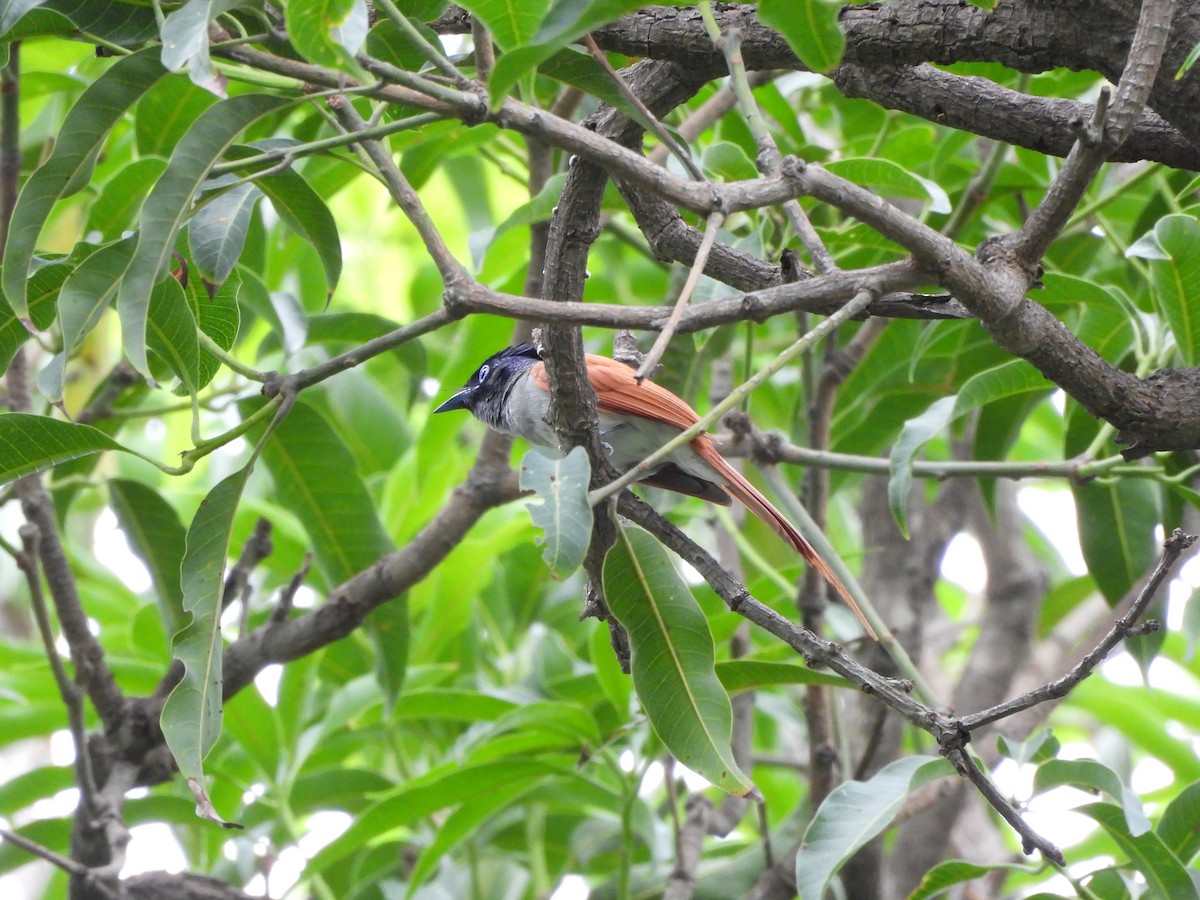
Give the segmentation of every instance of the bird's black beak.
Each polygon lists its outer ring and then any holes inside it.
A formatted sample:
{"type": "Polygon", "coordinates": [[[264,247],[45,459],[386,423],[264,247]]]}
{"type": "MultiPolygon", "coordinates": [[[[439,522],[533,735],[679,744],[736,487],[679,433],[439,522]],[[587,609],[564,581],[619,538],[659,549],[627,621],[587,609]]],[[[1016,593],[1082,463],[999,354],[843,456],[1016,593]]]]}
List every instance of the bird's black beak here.
{"type": "Polygon", "coordinates": [[[469,400],[474,389],[469,387],[460,390],[433,410],[433,414],[449,411],[464,409],[469,409],[469,400]]]}

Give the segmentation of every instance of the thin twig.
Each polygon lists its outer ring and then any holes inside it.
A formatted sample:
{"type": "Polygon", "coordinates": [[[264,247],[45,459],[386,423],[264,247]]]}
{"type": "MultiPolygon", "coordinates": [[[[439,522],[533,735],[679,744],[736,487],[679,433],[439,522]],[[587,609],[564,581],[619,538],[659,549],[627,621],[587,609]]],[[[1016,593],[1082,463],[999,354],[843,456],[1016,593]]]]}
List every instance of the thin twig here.
{"type": "Polygon", "coordinates": [[[1103,99],[1097,103],[1092,118],[1083,128],[1058,174],[1022,228],[1012,237],[1017,254],[1029,265],[1039,260],[1073,213],[1087,188],[1111,153],[1128,137],[1149,98],[1166,46],[1175,7],[1175,0],[1146,0],[1141,5],[1140,16],[1113,103],[1106,110],[1103,99]]]}
{"type": "Polygon", "coordinates": [[[474,47],[476,70],[476,80],[482,84],[486,85],[496,61],[495,50],[490,33],[478,17],[472,15],[471,22],[471,30],[474,47]]]}
{"type": "Polygon", "coordinates": [[[654,134],[676,157],[694,180],[703,182],[707,180],[692,158],[687,148],[679,142],[636,94],[609,62],[606,55],[596,44],[593,38],[589,35],[584,38],[585,46],[591,55],[614,83],[624,98],[635,107],[642,120],[638,123],[649,128],[654,134]]]}
{"type": "Polygon", "coordinates": [[[1061,866],[1065,866],[1065,859],[1061,850],[1054,844],[1037,834],[1024,820],[1008,800],[1000,793],[977,765],[971,755],[965,749],[954,749],[946,756],[958,772],[969,780],[986,800],[1005,819],[1021,838],[1024,853],[1029,854],[1036,849],[1046,858],[1061,866]]]}
{"type": "Polygon", "coordinates": [[[407,39],[440,71],[461,87],[469,86],[470,82],[442,52],[440,48],[432,44],[426,37],[398,8],[392,0],[375,0],[376,7],[383,10],[388,17],[404,34],[407,39]]]}
{"type": "Polygon", "coordinates": [[[1151,603],[1179,556],[1197,540],[1197,536],[1176,529],[1163,545],[1163,551],[1158,563],[1127,613],[1116,620],[1111,628],[1092,651],[1062,677],[1013,699],[960,719],[964,727],[973,730],[991,722],[1004,718],[1041,703],[1063,697],[1091,674],[1120,642],[1133,633],[1140,617],[1151,603]]]}
{"type": "MultiPolygon", "coordinates": [[[[723,33],[714,34],[711,29],[715,26],[715,20],[707,17],[706,22],[711,21],[710,36],[723,53],[730,73],[730,81],[739,106],[754,137],[758,151],[756,161],[759,171],[766,175],[778,175],[782,168],[782,158],[777,145],[755,100],[741,52],[742,36],[738,29],[730,29],[723,33]]],[[[793,230],[807,250],[818,273],[828,273],[837,269],[837,265],[797,200],[790,198],[781,204],[793,230]]]]}
{"type": "Polygon", "coordinates": [[[89,877],[90,871],[86,866],[47,848],[16,833],[5,829],[0,829],[0,839],[19,847],[72,875],[83,878],[89,877]]]}
{"type": "Polygon", "coordinates": [[[87,743],[82,690],[68,675],[56,645],[54,632],[43,591],[37,563],[40,553],[40,533],[36,525],[26,522],[18,528],[24,549],[14,557],[26,579],[32,607],[44,650],[67,713],[69,727],[75,750],[76,775],[85,809],[94,810],[98,791],[91,762],[91,757],[87,743]]]}
{"type": "Polygon", "coordinates": [[[703,238],[687,277],[669,317],[638,370],[637,375],[639,381],[650,376],[656,369],[672,337],[677,329],[682,316],[702,273],[721,226],[725,220],[725,216],[719,212],[714,212],[708,218],[703,238]]]}
{"type": "MultiPolygon", "coordinates": [[[[445,284],[471,280],[466,268],[455,259],[416,192],[398,167],[389,148],[377,139],[363,139],[361,145],[377,168],[390,194],[417,230],[429,254],[439,271],[445,284]]],[[[367,127],[349,100],[341,97],[340,102],[330,103],[338,122],[350,133],[361,132],[367,127]]]]}

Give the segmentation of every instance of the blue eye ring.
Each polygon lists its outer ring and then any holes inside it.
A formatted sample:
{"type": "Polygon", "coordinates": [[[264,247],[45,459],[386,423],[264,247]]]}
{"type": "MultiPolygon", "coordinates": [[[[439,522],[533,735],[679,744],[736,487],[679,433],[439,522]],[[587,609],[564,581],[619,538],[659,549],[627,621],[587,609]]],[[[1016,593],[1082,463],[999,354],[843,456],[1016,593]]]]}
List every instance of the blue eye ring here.
{"type": "Polygon", "coordinates": [[[487,378],[490,371],[490,365],[485,364],[479,368],[478,381],[481,385],[487,378]]]}

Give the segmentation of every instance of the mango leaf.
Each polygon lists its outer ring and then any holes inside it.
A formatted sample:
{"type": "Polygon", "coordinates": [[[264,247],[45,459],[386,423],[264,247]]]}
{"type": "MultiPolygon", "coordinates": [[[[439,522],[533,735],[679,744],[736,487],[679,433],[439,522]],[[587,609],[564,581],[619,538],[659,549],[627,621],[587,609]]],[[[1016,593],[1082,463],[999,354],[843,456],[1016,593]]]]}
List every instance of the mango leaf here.
{"type": "Polygon", "coordinates": [[[262,455],[275,486],[275,494],[281,505],[296,515],[310,539],[317,566],[328,586],[334,586],[367,568],[393,547],[375,511],[375,505],[358,472],[352,455],[328,423],[312,406],[298,401],[290,413],[263,446],[262,455]]]}
{"type": "Polygon", "coordinates": [[[65,462],[105,450],[125,450],[121,445],[96,428],[42,416],[20,413],[0,414],[0,485],[65,462]]]}
{"type": "Polygon", "coordinates": [[[147,347],[177,378],[188,394],[194,394],[198,390],[199,374],[199,348],[195,319],[185,296],[184,289],[174,277],[167,277],[154,286],[148,309],[146,332],[147,347]]]}
{"type": "Polygon", "coordinates": [[[287,33],[297,51],[308,60],[318,65],[333,67],[354,72],[359,70],[353,58],[365,41],[369,26],[367,9],[364,0],[306,0],[306,2],[288,4],[285,14],[287,33]]]}
{"type": "Polygon", "coordinates": [[[555,578],[564,578],[581,566],[591,539],[593,516],[587,497],[591,467],[585,450],[576,446],[565,458],[553,459],[534,450],[528,451],[521,461],[520,489],[534,491],[539,502],[527,503],[533,523],[545,534],[539,541],[543,547],[543,558],[555,578]]]}
{"type": "Polygon", "coordinates": [[[161,727],[169,748],[197,801],[196,814],[228,827],[239,827],[221,820],[208,797],[202,763],[220,735],[223,685],[220,622],[222,587],[234,517],[244,487],[252,467],[252,463],[218,483],[203,500],[187,532],[186,547],[181,566],[182,605],[191,620],[174,638],[173,654],[184,666],[184,675],[165,702],[161,715],[161,727]]]}
{"type": "Polygon", "coordinates": [[[843,677],[824,672],[819,672],[804,666],[784,663],[744,659],[717,662],[715,670],[722,685],[730,695],[749,690],[784,684],[816,684],[834,687],[848,687],[852,686],[843,677]]]}
{"type": "Polygon", "coordinates": [[[505,51],[530,43],[550,5],[548,0],[469,0],[461,5],[479,19],[487,28],[496,44],[505,51]]]}
{"type": "Polygon", "coordinates": [[[1164,811],[1157,827],[1157,833],[1164,845],[1182,861],[1189,863],[1200,849],[1200,829],[1196,828],[1196,824],[1200,819],[1200,782],[1194,782],[1182,790],[1168,805],[1164,811]]]}
{"type": "MultiPolygon", "coordinates": [[[[507,51],[499,58],[489,81],[489,96],[493,106],[497,106],[515,83],[560,50],[599,27],[643,6],[639,0],[560,0],[541,18],[545,8],[544,3],[527,3],[522,0],[484,0],[467,6],[486,7],[489,15],[494,16],[500,11],[506,12],[512,22],[511,27],[502,25],[503,37],[493,31],[497,44],[507,51]],[[536,33],[528,42],[520,36],[527,33],[531,12],[541,20],[536,33]],[[520,20],[515,19],[520,9],[520,20]]],[[[491,24],[487,16],[472,8],[490,28],[491,24]]]]}
{"type": "Polygon", "coordinates": [[[886,829],[909,795],[934,779],[954,773],[947,760],[925,756],[911,756],[894,761],[865,782],[852,781],[844,782],[832,791],[818,809],[807,829],[796,862],[796,881],[800,900],[822,900],[829,882],[851,856],[886,829]]]}
{"type": "Polygon", "coordinates": [[[206,86],[214,79],[209,54],[209,23],[218,16],[239,4],[242,0],[191,0],[166,17],[161,29],[162,47],[161,58],[163,66],[174,73],[187,65],[190,79],[198,85],[206,86]]]}
{"type": "Polygon", "coordinates": [[[982,878],[994,872],[1020,872],[1034,875],[1037,871],[1034,867],[1011,864],[981,865],[956,859],[941,862],[925,873],[917,887],[909,894],[907,900],[931,900],[947,891],[950,887],[982,878]]]}
{"type": "Polygon", "coordinates": [[[105,242],[119,239],[125,231],[130,229],[143,200],[166,167],[166,160],[156,156],[144,156],[127,164],[103,184],[99,194],[88,210],[87,231],[98,231],[105,242]]]}
{"type": "Polygon", "coordinates": [[[1116,773],[1099,762],[1087,759],[1053,759],[1041,764],[1037,770],[1034,782],[1035,794],[1060,786],[1066,785],[1094,792],[1102,792],[1119,803],[1124,811],[1126,828],[1131,836],[1136,837],[1148,832],[1151,826],[1137,794],[1124,784],[1116,773]]]}
{"type": "Polygon", "coordinates": [[[889,500],[892,512],[902,533],[907,537],[907,504],[912,482],[912,463],[923,445],[945,430],[949,424],[974,410],[999,400],[1046,389],[1046,379],[1031,365],[1023,360],[1012,360],[982,371],[966,380],[956,395],[939,399],[918,416],[906,421],[890,455],[889,500]]]}
{"type": "Polygon", "coordinates": [[[1149,262],[1152,284],[1158,308],[1170,326],[1184,363],[1188,366],[1200,365],[1200,261],[1193,250],[1200,239],[1200,224],[1192,215],[1174,214],[1163,217],[1154,227],[1153,236],[1162,253],[1162,258],[1152,258],[1149,262]]]}
{"type": "Polygon", "coordinates": [[[920,415],[905,422],[890,455],[890,474],[888,488],[889,501],[893,515],[902,534],[907,538],[907,503],[912,481],[912,462],[917,452],[932,438],[946,429],[954,415],[956,401],[954,397],[944,397],[934,402],[920,415]]]}
{"type": "MultiPolygon", "coordinates": [[[[276,212],[287,226],[314,247],[325,271],[328,292],[332,293],[340,277],[342,266],[341,245],[336,222],[326,203],[299,173],[290,169],[258,177],[254,183],[267,196],[276,212]]],[[[273,138],[230,147],[225,156],[231,162],[268,151],[283,151],[302,142],[289,138],[273,138]]],[[[262,170],[268,163],[239,169],[236,174],[243,176],[262,170]]]]}
{"type": "Polygon", "coordinates": [[[840,62],[845,46],[845,39],[838,23],[838,15],[842,4],[836,0],[760,0],[758,7],[759,18],[782,35],[801,62],[812,72],[827,73],[840,62]]]}
{"type": "Polygon", "coordinates": [[[848,158],[829,162],[824,165],[826,170],[858,185],[873,188],[883,195],[907,197],[929,201],[931,212],[948,215],[953,209],[948,195],[939,185],[912,172],[887,159],[879,158],[848,158]]]}
{"type": "Polygon", "coordinates": [[[63,388],[66,363],[98,322],[118,288],[122,277],[129,264],[136,242],[133,236],[97,249],[81,262],[62,283],[58,298],[58,316],[62,334],[63,349],[37,375],[39,389],[51,402],[60,403],[63,399],[63,388]]]}
{"type": "Polygon", "coordinates": [[[1159,493],[1154,484],[1142,479],[1126,478],[1112,484],[1073,484],[1081,549],[1089,571],[1100,591],[1110,605],[1115,605],[1154,562],[1157,554],[1155,530],[1159,522],[1159,493]]]}
{"type": "Polygon", "coordinates": [[[451,765],[410,780],[399,788],[385,795],[355,819],[354,823],[340,836],[318,852],[308,862],[305,869],[307,875],[316,875],[375,840],[384,831],[421,821],[434,812],[475,799],[494,790],[511,788],[518,784],[535,784],[547,778],[570,773],[566,767],[538,760],[503,759],[475,765],[451,765]]]}
{"type": "MultiPolygon", "coordinates": [[[[56,263],[39,268],[28,281],[27,301],[28,315],[37,329],[42,330],[50,327],[54,320],[61,287],[71,271],[71,267],[64,263],[56,263]]],[[[2,296],[0,296],[0,369],[7,370],[16,352],[30,337],[28,330],[2,296]]]]}
{"type": "Polygon", "coordinates": [[[236,266],[244,246],[255,206],[264,194],[253,182],[245,182],[226,191],[205,204],[191,219],[188,230],[188,243],[191,256],[207,281],[216,284],[222,284],[236,266]]]}
{"type": "Polygon", "coordinates": [[[375,679],[383,690],[389,704],[394,706],[401,693],[407,671],[411,630],[407,597],[403,594],[375,608],[367,618],[366,631],[375,648],[375,679]]]}
{"type": "Polygon", "coordinates": [[[28,318],[27,284],[34,250],[40,234],[54,204],[67,193],[68,187],[78,183],[90,170],[95,156],[111,128],[140,97],[165,73],[154,50],[148,49],[119,60],[87,89],[68,113],[49,157],[28,179],[13,211],[0,281],[6,300],[20,319],[28,318]]]}
{"type": "Polygon", "coordinates": [[[741,796],[757,793],[752,782],[736,767],[731,746],[732,716],[730,702],[715,673],[713,640],[706,621],[693,596],[677,574],[664,548],[648,533],[635,527],[620,528],[615,546],[609,551],[603,566],[603,584],[609,607],[628,633],[631,647],[632,679],[639,698],[656,733],[675,758],[723,790],[741,796]]]}
{"type": "Polygon", "coordinates": [[[79,31],[128,47],[141,45],[158,34],[153,8],[139,3],[99,2],[95,0],[45,0],[41,8],[52,10],[69,18],[79,31]]]}
{"type": "Polygon", "coordinates": [[[174,246],[176,235],[207,172],[241,131],[256,120],[276,110],[289,101],[283,98],[259,94],[244,94],[221,102],[203,112],[176,147],[166,169],[146,200],[141,213],[138,243],[119,290],[117,301],[126,351],[131,363],[143,374],[149,374],[146,356],[146,323],[153,285],[165,274],[174,246]]]}
{"type": "MultiPolygon", "coordinates": [[[[185,295],[194,320],[199,329],[223,350],[229,351],[236,341],[240,325],[240,309],[238,302],[243,287],[242,272],[236,270],[220,284],[219,288],[210,296],[208,287],[198,278],[190,279],[185,290],[185,295]]],[[[222,363],[209,352],[203,351],[199,354],[197,370],[197,390],[207,385],[220,369],[222,363]]]]}
{"type": "Polygon", "coordinates": [[[1184,865],[1163,843],[1157,834],[1151,831],[1135,836],[1128,829],[1124,812],[1119,806],[1105,803],[1096,803],[1076,808],[1076,812],[1089,816],[1103,828],[1146,880],[1150,896],[1175,900],[1195,900],[1198,896],[1197,889],[1184,865]]]}
{"type": "Polygon", "coordinates": [[[131,546],[148,570],[156,593],[164,634],[174,635],[184,623],[183,596],[180,581],[180,566],[185,552],[186,532],[175,510],[160,493],[142,482],[119,478],[107,481],[110,501],[120,526],[131,546]]]}

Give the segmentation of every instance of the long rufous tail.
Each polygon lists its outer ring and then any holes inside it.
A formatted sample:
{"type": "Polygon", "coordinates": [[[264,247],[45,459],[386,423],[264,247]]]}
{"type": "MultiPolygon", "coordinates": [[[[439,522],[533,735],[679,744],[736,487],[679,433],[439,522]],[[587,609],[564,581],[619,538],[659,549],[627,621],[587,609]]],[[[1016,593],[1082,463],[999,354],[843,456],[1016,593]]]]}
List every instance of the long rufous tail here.
{"type": "Polygon", "coordinates": [[[843,583],[807,540],[782,513],[775,508],[760,492],[723,458],[709,442],[696,442],[692,444],[702,457],[719,472],[726,481],[725,486],[729,493],[765,523],[788,543],[833,586],[858,619],[871,639],[878,641],[878,636],[843,583]]]}

